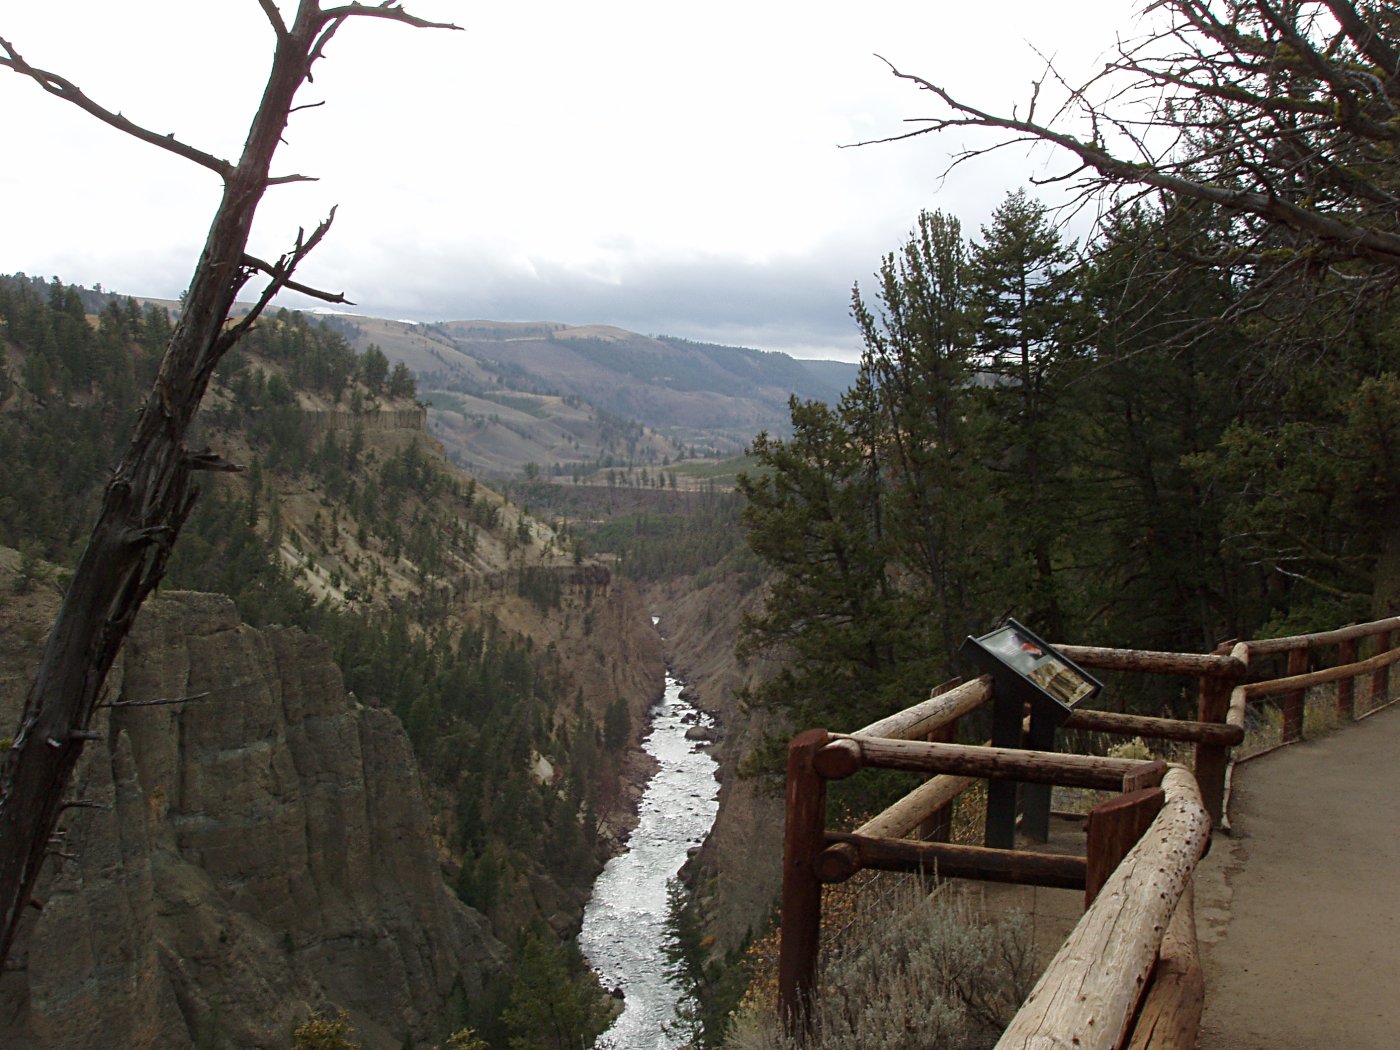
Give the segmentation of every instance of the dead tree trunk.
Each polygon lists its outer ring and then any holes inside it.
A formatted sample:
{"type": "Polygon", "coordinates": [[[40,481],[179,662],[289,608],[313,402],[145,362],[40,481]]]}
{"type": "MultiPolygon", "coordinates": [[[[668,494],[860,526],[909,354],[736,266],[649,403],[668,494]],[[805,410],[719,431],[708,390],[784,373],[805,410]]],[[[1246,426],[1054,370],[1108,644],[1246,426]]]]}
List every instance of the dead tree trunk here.
{"type": "Polygon", "coordinates": [[[247,255],[246,246],[256,208],[268,186],[306,179],[301,175],[271,176],[271,162],[294,107],[294,97],[332,35],[352,16],[378,17],[421,27],[457,28],[416,18],[392,2],[368,8],[357,3],[323,9],[317,0],[299,0],[294,21],[288,26],[272,0],[258,0],[277,37],[271,72],[237,165],[208,155],[174,138],[156,134],[95,103],[67,79],[29,65],[8,41],[0,40],[0,63],[120,130],[208,167],[220,175],[225,188],[186,296],[184,308],[125,453],[107,485],[99,515],[52,628],[12,746],[0,764],[0,963],[7,957],[42,864],[105,679],[141,605],[162,578],[167,558],[195,499],[194,471],[227,468],[215,455],[191,453],[183,444],[216,365],[279,290],[290,287],[332,301],[346,301],[293,282],[296,266],[328,231],[329,217],[273,265],[247,255]],[[270,279],[251,312],[230,326],[228,314],[243,285],[259,271],[270,279]]]}

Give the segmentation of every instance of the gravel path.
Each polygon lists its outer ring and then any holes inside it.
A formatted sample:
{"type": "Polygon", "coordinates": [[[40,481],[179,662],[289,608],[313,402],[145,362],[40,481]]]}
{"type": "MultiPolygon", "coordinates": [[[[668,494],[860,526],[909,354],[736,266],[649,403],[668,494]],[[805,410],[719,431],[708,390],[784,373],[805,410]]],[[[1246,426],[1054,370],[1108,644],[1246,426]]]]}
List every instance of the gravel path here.
{"type": "Polygon", "coordinates": [[[1389,1050],[1400,1047],[1400,709],[1398,705],[1320,739],[1285,748],[1235,768],[1231,808],[1232,836],[1218,835],[1197,876],[1197,919],[1206,977],[1207,999],[1199,1047],[1203,1050],[1389,1050]]]}

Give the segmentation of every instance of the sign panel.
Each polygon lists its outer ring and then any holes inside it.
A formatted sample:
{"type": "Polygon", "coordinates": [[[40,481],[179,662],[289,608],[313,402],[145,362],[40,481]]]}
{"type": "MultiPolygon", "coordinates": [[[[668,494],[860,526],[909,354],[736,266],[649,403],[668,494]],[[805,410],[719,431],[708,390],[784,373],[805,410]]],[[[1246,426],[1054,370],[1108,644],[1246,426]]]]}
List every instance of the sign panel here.
{"type": "Polygon", "coordinates": [[[964,653],[1002,682],[1023,681],[1026,697],[1034,704],[1051,704],[1058,712],[1057,722],[1065,720],[1076,705],[1099,692],[1102,684],[1014,619],[1009,619],[1004,626],[977,638],[969,637],[963,647],[964,653]],[[1015,678],[1008,678],[1008,670],[1015,678]]]}

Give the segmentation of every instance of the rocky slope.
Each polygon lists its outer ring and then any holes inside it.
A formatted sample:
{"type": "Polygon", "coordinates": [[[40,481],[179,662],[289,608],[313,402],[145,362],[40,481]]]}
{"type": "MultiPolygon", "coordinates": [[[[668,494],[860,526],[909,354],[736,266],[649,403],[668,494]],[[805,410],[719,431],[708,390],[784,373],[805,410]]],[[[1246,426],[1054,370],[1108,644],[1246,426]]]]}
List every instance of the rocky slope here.
{"type": "MultiPolygon", "coordinates": [[[[99,714],[100,739],[89,744],[70,794],[83,802],[63,820],[63,837],[36,898],[41,905],[22,937],[21,952],[0,980],[0,1044],[18,1050],[97,1047],[286,1047],[292,1026],[314,1008],[348,1010],[366,1047],[398,1047],[407,1032],[434,1037],[453,995],[471,995],[506,956],[481,916],[462,905],[445,887],[413,756],[397,718],[348,697],[324,644],[298,630],[242,626],[231,602],[218,596],[176,592],[148,603],[110,685],[110,705],[99,714]],[[151,705],[151,701],[191,697],[186,703],[151,705]]],[[[58,596],[51,586],[40,586],[0,606],[6,676],[0,683],[0,716],[13,725],[25,676],[14,669],[31,664],[58,596]]],[[[13,595],[18,555],[0,555],[0,590],[13,595]]]]}

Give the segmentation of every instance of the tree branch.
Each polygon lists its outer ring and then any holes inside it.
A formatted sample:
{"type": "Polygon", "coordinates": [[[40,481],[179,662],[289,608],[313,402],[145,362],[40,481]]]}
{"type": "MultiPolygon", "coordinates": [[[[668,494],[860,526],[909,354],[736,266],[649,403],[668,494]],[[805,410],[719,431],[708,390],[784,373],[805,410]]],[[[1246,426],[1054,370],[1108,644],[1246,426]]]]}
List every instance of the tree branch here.
{"type": "Polygon", "coordinates": [[[341,20],[354,16],[361,16],[381,18],[396,21],[419,28],[427,28],[459,30],[463,28],[453,23],[431,21],[412,15],[403,9],[401,3],[390,0],[377,6],[371,6],[357,2],[339,7],[327,9],[321,13],[326,20],[341,20]]]}
{"type": "Polygon", "coordinates": [[[279,41],[285,39],[288,35],[287,26],[273,0],[258,0],[279,41]]]}
{"type": "Polygon", "coordinates": [[[195,148],[175,138],[174,134],[161,135],[134,123],[119,113],[108,110],[91,99],[69,80],[56,74],[32,66],[18,53],[9,41],[0,37],[0,49],[5,53],[0,58],[0,64],[34,80],[46,91],[82,109],[110,126],[134,137],[210,169],[227,181],[234,169],[230,163],[195,148]]]}
{"type": "MultiPolygon", "coordinates": [[[[914,74],[905,73],[883,59],[897,78],[907,80],[940,98],[958,117],[924,118],[928,126],[902,135],[858,144],[901,140],[954,127],[982,127],[1016,132],[1020,137],[1012,141],[1040,140],[1068,150],[1110,182],[1134,182],[1243,213],[1254,215],[1289,227],[1337,247],[1345,254],[1400,268],[1400,235],[1352,223],[1301,206],[1272,193],[1256,192],[1195,180],[1149,164],[1122,160],[1097,143],[1090,143],[1038,123],[991,114],[958,100],[945,89],[914,74]]],[[[955,158],[955,165],[987,151],[971,149],[955,158]]]]}

